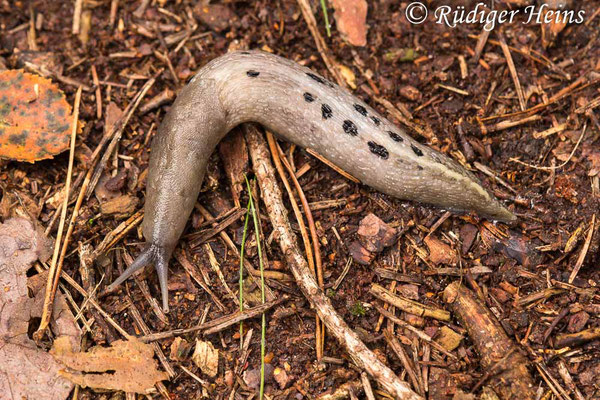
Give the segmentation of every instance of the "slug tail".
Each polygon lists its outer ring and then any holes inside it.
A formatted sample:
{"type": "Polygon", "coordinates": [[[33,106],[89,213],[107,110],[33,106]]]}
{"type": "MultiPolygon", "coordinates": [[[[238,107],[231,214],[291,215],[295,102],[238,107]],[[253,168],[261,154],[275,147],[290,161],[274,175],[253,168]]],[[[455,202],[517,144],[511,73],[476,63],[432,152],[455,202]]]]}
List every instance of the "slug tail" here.
{"type": "Polygon", "coordinates": [[[113,282],[107,287],[107,291],[110,292],[116,289],[119,285],[132,276],[136,272],[149,264],[153,264],[157,272],[161,291],[162,303],[163,310],[166,314],[169,310],[168,301],[168,289],[167,285],[168,267],[168,261],[170,257],[170,253],[163,247],[151,244],[142,251],[142,252],[124,272],[113,282]]]}

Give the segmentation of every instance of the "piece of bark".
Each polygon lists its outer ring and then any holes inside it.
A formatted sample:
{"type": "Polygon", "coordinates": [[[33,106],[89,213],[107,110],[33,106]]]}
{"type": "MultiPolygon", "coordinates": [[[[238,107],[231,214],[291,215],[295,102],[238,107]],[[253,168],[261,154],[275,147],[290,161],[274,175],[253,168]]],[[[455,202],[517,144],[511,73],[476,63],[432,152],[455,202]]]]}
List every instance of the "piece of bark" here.
{"type": "Polygon", "coordinates": [[[443,295],[446,302],[451,306],[454,313],[468,333],[476,347],[481,359],[481,365],[489,375],[488,386],[492,387],[502,400],[532,400],[536,398],[534,382],[527,368],[528,361],[519,351],[518,347],[508,336],[490,310],[480,302],[472,292],[457,281],[447,286],[443,295]]]}
{"type": "Polygon", "coordinates": [[[440,240],[430,236],[427,236],[424,241],[428,248],[429,252],[429,261],[436,265],[442,264],[447,265],[456,265],[458,258],[454,249],[453,249],[447,244],[440,240]]]}
{"type": "Polygon", "coordinates": [[[248,155],[247,146],[241,131],[236,129],[226,136],[219,144],[218,148],[220,157],[223,163],[226,173],[231,185],[231,191],[234,203],[238,207],[240,207],[240,194],[243,192],[245,183],[245,175],[248,165],[248,155]]]}
{"type": "Polygon", "coordinates": [[[461,252],[464,256],[468,253],[475,240],[477,236],[478,230],[476,226],[471,224],[465,224],[460,230],[460,236],[462,243],[461,248],[461,252]]]}
{"type": "Polygon", "coordinates": [[[353,260],[362,265],[370,265],[373,260],[375,255],[364,248],[362,244],[358,241],[354,241],[348,246],[348,250],[353,260]]]}
{"type": "Polygon", "coordinates": [[[535,249],[536,245],[532,243],[531,239],[518,233],[513,231],[509,231],[509,237],[500,238],[496,236],[488,229],[480,230],[482,241],[495,250],[515,260],[525,267],[536,265],[540,263],[541,259],[541,255],[539,251],[535,249]]]}
{"type": "Polygon", "coordinates": [[[337,339],[346,349],[349,355],[356,365],[371,375],[380,385],[397,399],[404,400],[422,400],[422,398],[410,389],[407,383],[403,381],[372,352],[349,327],[335,310],[330,300],[318,285],[297,245],[297,239],[292,230],[282,199],[282,195],[276,180],[276,175],[270,160],[270,155],[264,138],[253,126],[245,125],[246,135],[255,171],[261,190],[261,196],[266,206],[267,212],[281,249],[301,291],[315,309],[333,337],[337,339]]]}
{"type": "Polygon", "coordinates": [[[366,0],[333,0],[332,4],[335,10],[334,16],[336,21],[337,28],[341,34],[342,38],[352,45],[357,46],[365,46],[367,43],[366,39],[367,29],[366,20],[368,5],[366,0]]]}
{"type": "Polygon", "coordinates": [[[100,210],[103,215],[113,215],[123,217],[129,217],[135,210],[139,201],[137,197],[130,195],[122,195],[109,200],[100,204],[100,210]]]}
{"type": "Polygon", "coordinates": [[[395,242],[397,231],[388,225],[374,214],[370,213],[360,221],[357,234],[361,243],[365,249],[371,252],[378,253],[382,251],[386,247],[391,246],[395,242]]]}
{"type": "Polygon", "coordinates": [[[567,329],[569,333],[575,333],[581,331],[585,326],[590,319],[590,315],[585,311],[581,311],[572,315],[569,319],[567,329]]]}

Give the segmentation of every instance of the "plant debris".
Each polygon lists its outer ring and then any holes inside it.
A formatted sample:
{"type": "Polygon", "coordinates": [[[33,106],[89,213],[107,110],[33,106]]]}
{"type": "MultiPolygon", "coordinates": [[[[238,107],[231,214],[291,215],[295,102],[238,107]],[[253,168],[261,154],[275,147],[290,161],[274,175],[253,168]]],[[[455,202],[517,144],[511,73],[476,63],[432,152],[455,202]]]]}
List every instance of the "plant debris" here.
{"type": "Polygon", "coordinates": [[[67,149],[69,144],[71,121],[71,106],[67,103],[64,93],[53,83],[48,79],[20,70],[7,70],[0,73],[0,158],[31,162],[51,158],[67,149]]]}
{"type": "Polygon", "coordinates": [[[51,353],[59,362],[67,366],[70,370],[61,370],[60,375],[81,386],[98,389],[121,390],[127,392],[146,394],[152,393],[157,382],[168,379],[168,373],[157,370],[157,362],[153,359],[154,351],[153,346],[146,344],[135,339],[114,341],[109,348],[98,346],[93,347],[86,352],[75,352],[59,338],[54,343],[51,353]]]}
{"type": "MultiPolygon", "coordinates": [[[[61,400],[67,398],[74,385],[67,380],[59,377],[58,373],[61,367],[45,349],[38,348],[35,342],[29,338],[28,333],[32,328],[37,328],[36,322],[41,316],[47,276],[46,272],[27,278],[26,273],[35,260],[45,261],[50,257],[51,243],[34,224],[23,218],[13,218],[0,225],[0,281],[2,290],[0,290],[0,373],[3,377],[0,381],[0,393],[10,393],[13,399],[27,398],[45,400],[61,400]]],[[[54,304],[54,318],[51,325],[54,334],[63,340],[66,346],[73,351],[79,350],[81,333],[63,295],[59,294],[54,304]]]]}

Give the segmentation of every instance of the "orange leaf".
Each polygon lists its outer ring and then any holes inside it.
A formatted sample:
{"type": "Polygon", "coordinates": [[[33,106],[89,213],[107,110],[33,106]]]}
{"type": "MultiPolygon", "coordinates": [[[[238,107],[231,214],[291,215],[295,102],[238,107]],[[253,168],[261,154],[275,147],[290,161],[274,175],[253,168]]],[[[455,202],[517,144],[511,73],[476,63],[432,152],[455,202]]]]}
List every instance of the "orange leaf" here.
{"type": "Polygon", "coordinates": [[[64,94],[48,79],[19,70],[8,70],[0,72],[0,158],[32,162],[39,160],[51,158],[67,149],[69,145],[71,117],[71,107],[67,102],[64,94]]]}

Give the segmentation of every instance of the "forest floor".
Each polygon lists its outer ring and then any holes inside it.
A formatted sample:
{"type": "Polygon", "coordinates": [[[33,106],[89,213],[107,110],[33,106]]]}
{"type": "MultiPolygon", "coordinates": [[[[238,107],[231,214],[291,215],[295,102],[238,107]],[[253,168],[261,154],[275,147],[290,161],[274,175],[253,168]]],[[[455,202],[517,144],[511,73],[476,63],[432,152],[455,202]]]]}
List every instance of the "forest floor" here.
{"type": "MultiPolygon", "coordinates": [[[[571,2],[569,7],[586,12],[583,24],[542,24],[526,23],[523,1],[495,2],[498,8],[522,10],[515,20],[487,33],[479,24],[442,25],[433,21],[433,8],[442,4],[473,6],[474,2],[432,2],[428,21],[414,26],[404,16],[409,2],[369,0],[366,26],[359,20],[346,21],[354,31],[366,30],[365,46],[348,44],[334,20],[335,1],[330,2],[331,37],[327,36],[320,2],[310,1],[316,25],[326,47],[318,46],[298,2],[289,0],[226,1],[217,5],[184,0],[128,1],[91,0],[82,2],[41,0],[23,1],[0,0],[0,69],[43,69],[74,105],[78,85],[83,87],[79,111],[82,128],[77,137],[69,218],[96,149],[106,157],[103,172],[81,204],[64,260],[64,271],[96,298],[103,315],[67,283],[63,284],[89,325],[83,347],[106,345],[123,338],[115,324],[136,337],[191,327],[236,313],[240,256],[229,246],[241,247],[248,192],[245,184],[232,183],[230,171],[254,176],[241,129],[236,129],[212,156],[199,200],[169,267],[170,313],[164,315],[153,300],[161,297],[153,267],[110,294],[103,291],[142,249],[141,223],[151,140],[177,93],[201,66],[232,49],[260,49],[292,59],[343,85],[421,142],[443,152],[473,171],[488,189],[519,217],[516,225],[495,224],[472,215],[457,215],[422,204],[398,200],[347,178],[305,150],[279,142],[311,207],[320,248],[325,292],[339,314],[376,355],[416,391],[431,399],[467,398],[494,390],[505,398],[517,398],[497,387],[506,369],[522,368],[486,353],[486,340],[522,361],[538,399],[600,399],[600,253],[599,215],[600,133],[600,5],[597,1],[571,2]],[[413,301],[417,310],[435,310],[434,315],[409,313],[380,300],[382,290],[413,301]],[[106,154],[106,137],[127,108],[133,111],[116,145],[106,154]],[[481,306],[453,303],[448,292],[460,281],[481,306]],[[496,322],[488,339],[472,332],[486,316],[496,322]],[[125,226],[127,231],[107,247],[106,236],[125,226]],[[153,84],[136,107],[133,100],[153,77],[153,84]],[[78,34],[73,34],[74,16],[78,17],[78,34]]],[[[317,361],[315,310],[294,282],[260,199],[261,240],[271,297],[278,300],[266,312],[266,394],[275,399],[313,399],[346,386],[354,388],[357,394],[369,389],[341,343],[325,333],[322,361],[317,361]]],[[[168,334],[153,343],[163,369],[172,373],[158,390],[172,399],[208,398],[213,399],[248,398],[256,392],[260,365],[260,317],[244,320],[243,331],[250,345],[241,356],[239,323],[210,334],[200,331],[168,334]],[[185,350],[199,339],[210,342],[220,353],[216,376],[206,375],[185,350]]],[[[20,208],[54,238],[60,226],[60,207],[69,161],[69,152],[32,164],[0,159],[0,221],[7,221],[20,208]]],[[[249,229],[245,255],[251,267],[260,268],[253,228],[249,229]]],[[[254,280],[245,279],[246,304],[259,305],[261,293],[254,280]]],[[[109,398],[108,394],[80,387],[76,398],[109,398]]],[[[376,398],[388,398],[377,380],[371,379],[376,398]]],[[[52,334],[40,344],[51,348],[52,334]]],[[[291,225],[298,234],[301,228],[294,219],[291,225]]],[[[291,220],[292,206],[284,193],[291,220]]],[[[347,7],[363,3],[347,0],[347,7]]]]}

